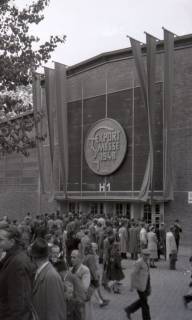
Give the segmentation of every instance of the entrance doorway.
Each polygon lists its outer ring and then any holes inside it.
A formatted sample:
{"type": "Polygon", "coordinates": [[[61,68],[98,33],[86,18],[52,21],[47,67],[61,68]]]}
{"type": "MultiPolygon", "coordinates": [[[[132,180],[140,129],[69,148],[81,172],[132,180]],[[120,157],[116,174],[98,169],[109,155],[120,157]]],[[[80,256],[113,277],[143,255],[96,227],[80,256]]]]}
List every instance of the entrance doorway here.
{"type": "Polygon", "coordinates": [[[90,211],[88,211],[92,214],[102,214],[103,216],[104,210],[104,205],[103,203],[99,203],[95,202],[97,203],[91,203],[90,206],[90,211]]]}
{"type": "Polygon", "coordinates": [[[159,225],[162,222],[164,222],[164,203],[158,203],[151,205],[147,203],[143,204],[138,202],[137,203],[119,202],[86,202],[82,203],[73,201],[75,202],[69,202],[66,207],[65,203],[60,201],[60,210],[64,212],[69,212],[78,213],[82,212],[86,213],[90,213],[94,215],[100,214],[109,217],[124,217],[130,220],[133,219],[137,220],[144,219],[147,223],[151,223],[159,225]]]}
{"type": "Polygon", "coordinates": [[[68,205],[68,212],[76,213],[76,214],[80,212],[80,209],[79,202],[69,202],[68,205]]]}
{"type": "Polygon", "coordinates": [[[128,219],[132,218],[131,217],[131,204],[129,203],[116,203],[115,206],[115,215],[118,217],[124,217],[128,219]]]}
{"type": "Polygon", "coordinates": [[[164,204],[162,203],[157,203],[159,204],[154,204],[152,205],[148,204],[144,204],[143,209],[143,218],[148,224],[152,223],[156,225],[158,225],[162,222],[164,222],[164,204]]]}

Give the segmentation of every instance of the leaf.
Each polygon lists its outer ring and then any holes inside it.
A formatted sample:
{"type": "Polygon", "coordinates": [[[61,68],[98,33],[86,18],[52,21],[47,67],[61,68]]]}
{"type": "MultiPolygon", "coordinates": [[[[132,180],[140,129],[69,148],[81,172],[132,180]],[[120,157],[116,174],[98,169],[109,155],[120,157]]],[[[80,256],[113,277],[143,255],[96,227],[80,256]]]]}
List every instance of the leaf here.
{"type": "MultiPolygon", "coordinates": [[[[32,94],[31,90],[32,76],[32,71],[36,70],[50,59],[53,52],[59,43],[65,43],[66,36],[52,36],[44,43],[40,43],[40,39],[29,32],[30,28],[32,24],[39,24],[44,18],[44,10],[49,4],[50,0],[36,0],[26,7],[22,9],[17,8],[12,0],[0,0],[0,18],[1,22],[0,33],[0,122],[0,153],[3,154],[14,152],[19,152],[28,156],[28,148],[35,145],[35,139],[30,135],[33,129],[35,121],[40,121],[43,115],[39,114],[36,120],[32,115],[20,118],[23,120],[6,122],[16,116],[32,111],[32,94]],[[7,135],[8,130],[12,132],[7,135]]],[[[44,139],[43,136],[38,139],[44,139]]]]}

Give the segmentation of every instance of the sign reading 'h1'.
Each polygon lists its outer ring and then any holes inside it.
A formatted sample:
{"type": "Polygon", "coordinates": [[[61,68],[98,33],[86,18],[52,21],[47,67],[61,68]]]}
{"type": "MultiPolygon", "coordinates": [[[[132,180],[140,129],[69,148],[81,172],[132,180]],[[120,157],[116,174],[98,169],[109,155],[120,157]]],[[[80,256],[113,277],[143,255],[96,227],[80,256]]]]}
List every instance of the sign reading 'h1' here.
{"type": "Polygon", "coordinates": [[[126,136],[124,130],[120,124],[116,121],[110,118],[106,118],[98,121],[92,126],[87,135],[85,141],[85,158],[90,169],[94,172],[99,175],[108,175],[116,171],[121,164],[125,156],[127,147],[127,141],[126,136]]]}

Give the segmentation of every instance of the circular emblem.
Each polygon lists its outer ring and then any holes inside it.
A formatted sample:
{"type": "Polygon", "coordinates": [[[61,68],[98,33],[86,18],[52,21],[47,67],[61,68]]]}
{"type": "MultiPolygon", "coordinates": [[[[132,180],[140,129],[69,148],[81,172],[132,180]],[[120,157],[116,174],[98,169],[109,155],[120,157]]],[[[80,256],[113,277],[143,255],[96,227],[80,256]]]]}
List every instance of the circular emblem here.
{"type": "Polygon", "coordinates": [[[106,118],[96,122],[91,128],[88,132],[85,141],[85,158],[88,165],[91,170],[95,173],[99,175],[108,175],[116,171],[122,162],[126,154],[127,142],[126,136],[124,130],[120,124],[116,121],[110,118],[106,118]]]}

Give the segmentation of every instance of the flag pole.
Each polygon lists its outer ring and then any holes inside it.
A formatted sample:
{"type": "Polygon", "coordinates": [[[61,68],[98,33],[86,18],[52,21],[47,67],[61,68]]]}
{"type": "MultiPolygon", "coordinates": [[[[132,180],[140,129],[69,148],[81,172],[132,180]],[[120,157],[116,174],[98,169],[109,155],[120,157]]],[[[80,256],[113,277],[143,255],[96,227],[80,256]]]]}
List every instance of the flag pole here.
{"type": "Polygon", "coordinates": [[[134,125],[135,119],[135,87],[134,89],[135,85],[135,81],[134,74],[133,72],[132,87],[132,198],[134,198],[134,162],[135,158],[134,160],[135,147],[134,143],[135,137],[135,129],[134,125]]]}
{"type": "Polygon", "coordinates": [[[152,35],[149,33],[145,31],[144,30],[144,34],[149,36],[157,40],[158,41],[162,41],[160,39],[153,35],[152,35]]]}
{"type": "Polygon", "coordinates": [[[130,39],[128,40],[132,39],[139,42],[141,45],[145,45],[145,43],[141,41],[139,41],[132,37],[128,35],[126,35],[126,38],[130,39]]]}
{"type": "Polygon", "coordinates": [[[80,190],[80,195],[82,200],[83,184],[83,149],[84,145],[83,147],[84,136],[83,132],[84,128],[83,126],[84,122],[84,86],[82,82],[81,87],[81,172],[80,174],[81,178],[80,185],[81,183],[80,190]]]}
{"type": "Polygon", "coordinates": [[[177,37],[179,37],[179,35],[175,34],[176,33],[169,31],[171,30],[166,29],[164,26],[162,27],[163,31],[166,31],[172,34],[177,37]]]}

